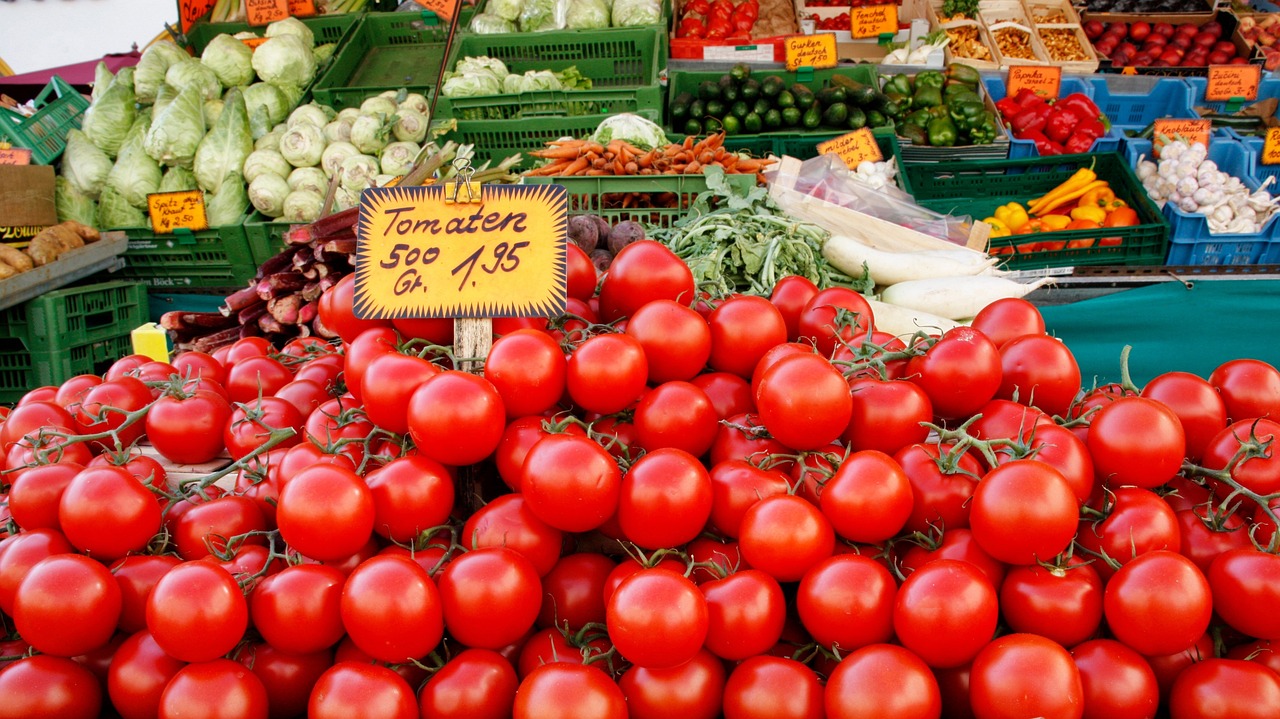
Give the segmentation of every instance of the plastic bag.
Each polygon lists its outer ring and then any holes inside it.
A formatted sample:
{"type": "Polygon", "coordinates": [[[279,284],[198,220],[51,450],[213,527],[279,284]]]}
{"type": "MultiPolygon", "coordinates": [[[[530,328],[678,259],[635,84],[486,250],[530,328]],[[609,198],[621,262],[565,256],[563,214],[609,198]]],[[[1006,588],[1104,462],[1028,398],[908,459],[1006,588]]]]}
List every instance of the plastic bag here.
{"type": "Polygon", "coordinates": [[[538,32],[564,29],[566,25],[566,19],[568,7],[568,0],[524,0],[518,20],[518,27],[521,32],[538,32]]]}
{"type": "Polygon", "coordinates": [[[658,25],[662,25],[662,6],[660,0],[615,0],[611,11],[613,27],[626,27],[658,25]]]}
{"type": "Polygon", "coordinates": [[[962,246],[968,242],[973,219],[968,216],[943,215],[918,205],[911,195],[892,185],[875,189],[855,179],[854,174],[838,156],[823,154],[798,164],[791,162],[776,163],[763,173],[770,186],[778,185],[798,193],[900,225],[929,236],[962,246]]]}

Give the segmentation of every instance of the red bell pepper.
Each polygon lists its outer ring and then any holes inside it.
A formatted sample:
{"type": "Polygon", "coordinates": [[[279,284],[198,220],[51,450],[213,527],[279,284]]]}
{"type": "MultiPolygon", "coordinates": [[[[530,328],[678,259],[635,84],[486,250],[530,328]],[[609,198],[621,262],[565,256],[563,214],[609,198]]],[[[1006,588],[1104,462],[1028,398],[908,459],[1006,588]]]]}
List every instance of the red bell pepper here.
{"type": "Polygon", "coordinates": [[[695,14],[701,16],[705,16],[710,13],[711,5],[710,0],[690,0],[683,5],[683,14],[695,14]]]}
{"type": "Polygon", "coordinates": [[[1089,152],[1097,138],[1098,137],[1082,133],[1077,133],[1068,138],[1064,144],[1063,148],[1063,152],[1067,154],[1079,154],[1089,152]]]}
{"type": "Polygon", "coordinates": [[[1049,139],[1044,133],[1037,130],[1033,130],[1025,133],[1017,139],[1031,140],[1035,142],[1038,151],[1041,156],[1059,155],[1063,153],[1064,149],[1062,145],[1049,139]]]}
{"type": "Polygon", "coordinates": [[[1041,105],[1045,103],[1044,98],[1033,91],[1024,87],[1014,96],[1014,100],[1022,107],[1032,107],[1041,105]]]}
{"type": "Polygon", "coordinates": [[[1011,128],[1016,138],[1023,139],[1026,133],[1034,131],[1038,132],[1044,129],[1054,108],[1040,99],[1040,105],[1025,107],[1011,119],[1011,128]]]}
{"type": "Polygon", "coordinates": [[[1023,109],[1013,97],[1007,97],[995,103],[995,104],[1001,115],[1004,120],[1009,121],[1023,109]]]}
{"type": "Polygon", "coordinates": [[[1064,143],[1070,138],[1081,119],[1072,108],[1055,105],[1043,130],[1044,134],[1051,140],[1060,143],[1064,143]]]}
{"type": "Polygon", "coordinates": [[[1057,101],[1056,105],[1073,109],[1083,119],[1097,119],[1105,128],[1109,128],[1109,122],[1105,116],[1091,99],[1082,93],[1073,93],[1057,101]]]}
{"type": "Polygon", "coordinates": [[[734,6],[731,0],[715,0],[712,4],[710,10],[710,14],[713,19],[722,18],[727,21],[731,18],[734,8],[734,6]]]}

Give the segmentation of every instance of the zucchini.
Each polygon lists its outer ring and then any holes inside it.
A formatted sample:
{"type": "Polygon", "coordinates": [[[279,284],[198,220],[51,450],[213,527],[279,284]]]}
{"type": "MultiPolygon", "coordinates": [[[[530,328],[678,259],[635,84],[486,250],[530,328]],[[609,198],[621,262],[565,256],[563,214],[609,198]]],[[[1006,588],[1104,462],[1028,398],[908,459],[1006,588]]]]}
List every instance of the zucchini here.
{"type": "Polygon", "coordinates": [[[879,97],[883,94],[878,89],[862,83],[842,75],[836,74],[831,79],[831,84],[845,89],[847,101],[864,109],[875,106],[881,101],[879,97]]]}

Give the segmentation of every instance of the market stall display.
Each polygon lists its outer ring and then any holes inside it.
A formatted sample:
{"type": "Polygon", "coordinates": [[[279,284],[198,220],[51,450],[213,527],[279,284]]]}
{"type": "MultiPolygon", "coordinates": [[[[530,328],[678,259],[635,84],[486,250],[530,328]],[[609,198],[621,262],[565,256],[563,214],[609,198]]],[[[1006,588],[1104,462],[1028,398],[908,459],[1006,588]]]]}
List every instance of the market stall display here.
{"type": "Polygon", "coordinates": [[[317,16],[249,27],[246,3],[223,0],[173,42],[146,48],[136,68],[101,72],[87,99],[56,84],[22,119],[0,119],[18,141],[0,149],[0,186],[0,208],[31,207],[0,247],[0,575],[0,716],[439,717],[685,717],[1196,716],[1269,717],[1279,713],[1280,519],[1280,378],[1265,293],[1279,271],[1280,83],[1263,68],[1267,15],[1156,0],[969,0],[874,2],[487,0],[452,23],[396,3],[317,2],[317,16]],[[805,38],[811,19],[880,13],[902,11],[876,38],[805,38]],[[1069,294],[1100,277],[1162,287],[1116,291],[1076,322],[1069,294]],[[198,197],[208,221],[153,228],[185,208],[198,197]],[[509,309],[528,284],[552,293],[533,310],[509,309]],[[433,308],[444,291],[474,299],[477,311],[433,308]]]}

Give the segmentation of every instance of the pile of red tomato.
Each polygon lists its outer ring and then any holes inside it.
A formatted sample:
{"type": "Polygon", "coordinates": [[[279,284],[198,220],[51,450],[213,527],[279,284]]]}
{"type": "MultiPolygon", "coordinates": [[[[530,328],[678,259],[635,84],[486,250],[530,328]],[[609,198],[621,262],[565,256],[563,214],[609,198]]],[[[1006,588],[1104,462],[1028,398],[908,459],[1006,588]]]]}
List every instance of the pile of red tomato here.
{"type": "Polygon", "coordinates": [[[0,425],[10,534],[0,542],[0,602],[5,630],[0,717],[467,717],[573,718],[1030,717],[1274,717],[1280,709],[1280,572],[1273,502],[1280,490],[1280,370],[1259,360],[1231,360],[1206,379],[1171,371],[1143,386],[1085,388],[1069,348],[1046,334],[1039,312],[1023,300],[1000,301],[942,337],[885,337],[860,294],[785,277],[770,298],[697,294],[688,268],[662,245],[645,239],[621,251],[600,286],[587,255],[570,247],[568,315],[552,321],[499,319],[482,371],[462,371],[437,345],[451,342],[449,320],[362,321],[352,315],[349,277],[323,296],[320,320],[343,340],[300,339],[278,349],[247,338],[209,355],[185,352],[167,363],[126,356],[105,373],[31,391],[0,425]],[[226,450],[234,460],[219,477],[165,472],[209,461],[226,450]]]}

